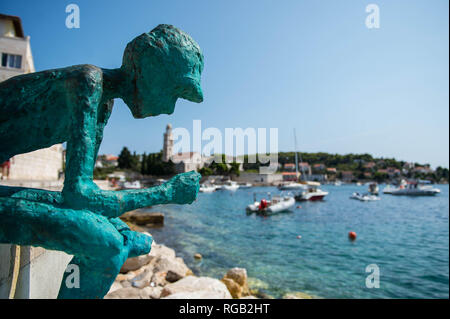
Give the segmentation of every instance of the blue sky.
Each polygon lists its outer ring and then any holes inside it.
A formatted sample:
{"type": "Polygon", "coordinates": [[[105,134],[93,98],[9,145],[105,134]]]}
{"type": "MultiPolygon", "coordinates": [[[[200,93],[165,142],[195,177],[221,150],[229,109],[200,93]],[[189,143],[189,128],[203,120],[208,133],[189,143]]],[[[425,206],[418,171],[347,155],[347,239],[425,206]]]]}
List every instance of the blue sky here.
{"type": "Polygon", "coordinates": [[[166,124],[192,129],[192,119],[201,119],[203,127],[216,127],[223,131],[227,127],[277,127],[279,131],[279,150],[286,151],[294,149],[293,127],[297,132],[299,150],[310,152],[322,151],[336,153],[370,153],[374,155],[449,167],[449,37],[448,0],[410,1],[391,0],[387,1],[312,1],[230,1],[51,1],[3,0],[0,4],[0,12],[21,16],[25,33],[30,36],[36,71],[87,63],[107,68],[120,67],[124,46],[135,37],[161,23],[173,24],[190,34],[199,44],[205,56],[205,65],[202,81],[205,99],[201,105],[179,100],[174,114],[138,120],[133,119],[124,102],[117,100],[99,152],[118,154],[124,145],[139,153],[159,151],[162,146],[162,134],[166,124]],[[81,10],[81,28],[67,30],[65,6],[75,2],[81,10]],[[380,7],[380,29],[369,29],[365,27],[366,7],[371,2],[380,7]]]}

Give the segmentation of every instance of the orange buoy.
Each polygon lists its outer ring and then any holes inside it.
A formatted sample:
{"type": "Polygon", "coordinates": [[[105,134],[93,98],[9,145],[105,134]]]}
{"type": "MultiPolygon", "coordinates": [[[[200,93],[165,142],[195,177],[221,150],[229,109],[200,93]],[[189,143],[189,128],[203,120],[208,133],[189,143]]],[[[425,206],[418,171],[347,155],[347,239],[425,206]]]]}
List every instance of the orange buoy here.
{"type": "Polygon", "coordinates": [[[356,240],[356,239],[357,236],[355,232],[351,231],[350,231],[348,235],[349,239],[352,240],[356,240]]]}

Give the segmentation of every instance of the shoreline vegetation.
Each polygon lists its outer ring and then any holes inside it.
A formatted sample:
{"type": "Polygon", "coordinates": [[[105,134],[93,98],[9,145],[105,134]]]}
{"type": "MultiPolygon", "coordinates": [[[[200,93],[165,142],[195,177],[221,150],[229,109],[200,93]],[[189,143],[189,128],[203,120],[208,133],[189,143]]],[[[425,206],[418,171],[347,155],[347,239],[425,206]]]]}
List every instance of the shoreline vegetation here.
{"type": "MultiPolygon", "coordinates": [[[[174,249],[153,241],[151,250],[149,254],[127,259],[105,298],[106,299],[274,299],[260,290],[267,285],[259,279],[247,277],[247,269],[235,267],[230,269],[220,278],[196,276],[181,257],[178,257],[174,249]]],[[[125,214],[121,217],[133,230],[148,233],[155,227],[163,227],[163,214],[159,213],[136,210],[125,214]]],[[[319,298],[302,292],[289,292],[284,295],[282,299],[306,299],[319,298]]],[[[201,253],[196,253],[194,258],[201,259],[201,253]]]]}
{"type": "MultiPolygon", "coordinates": [[[[369,154],[332,154],[324,152],[311,153],[299,152],[299,156],[303,160],[299,164],[298,171],[308,178],[317,179],[317,181],[328,181],[343,180],[349,182],[360,182],[375,181],[379,183],[389,182],[402,179],[414,179],[427,180],[434,183],[449,184],[449,169],[439,166],[434,169],[427,163],[409,162],[393,158],[375,157],[369,154]]],[[[131,153],[125,146],[115,161],[108,161],[108,157],[114,157],[110,155],[100,155],[96,161],[102,164],[94,169],[94,179],[105,179],[116,170],[126,171],[127,175],[142,179],[150,176],[157,177],[166,177],[176,175],[175,164],[170,161],[166,162],[162,161],[162,151],[156,153],[144,154],[131,153]]],[[[204,177],[215,175],[237,177],[242,173],[258,173],[261,166],[269,164],[260,164],[258,155],[251,156],[247,155],[231,158],[221,154],[222,162],[206,164],[197,171],[204,177]],[[256,163],[249,163],[249,158],[256,159],[256,163]]],[[[278,167],[276,173],[295,172],[295,152],[278,152],[278,167]]]]}

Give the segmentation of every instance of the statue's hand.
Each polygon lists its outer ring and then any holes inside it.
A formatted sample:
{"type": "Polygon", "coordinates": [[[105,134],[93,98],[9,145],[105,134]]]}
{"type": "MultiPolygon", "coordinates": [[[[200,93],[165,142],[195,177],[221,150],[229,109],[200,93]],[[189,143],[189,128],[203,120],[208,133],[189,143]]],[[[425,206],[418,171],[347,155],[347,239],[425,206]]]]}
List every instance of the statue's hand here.
{"type": "Polygon", "coordinates": [[[198,193],[199,187],[199,183],[201,176],[200,174],[194,171],[185,173],[179,174],[174,177],[167,182],[172,192],[172,202],[178,204],[191,204],[196,198],[198,193]]]}

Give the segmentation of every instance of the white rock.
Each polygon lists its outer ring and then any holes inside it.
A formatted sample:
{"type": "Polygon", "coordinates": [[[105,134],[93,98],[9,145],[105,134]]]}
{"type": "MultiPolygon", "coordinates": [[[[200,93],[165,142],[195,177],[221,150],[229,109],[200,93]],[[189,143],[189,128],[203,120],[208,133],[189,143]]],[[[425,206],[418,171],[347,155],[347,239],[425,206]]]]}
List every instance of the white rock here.
{"type": "Polygon", "coordinates": [[[189,270],[189,269],[181,258],[173,258],[162,256],[156,260],[154,267],[154,273],[160,272],[164,272],[169,276],[165,279],[170,282],[174,282],[186,276],[189,270]]]}
{"type": "Polygon", "coordinates": [[[126,288],[124,288],[118,289],[108,294],[103,298],[105,299],[148,299],[150,298],[148,294],[142,289],[141,289],[130,287],[126,288]]]}
{"type": "Polygon", "coordinates": [[[148,286],[142,289],[147,296],[152,299],[159,299],[163,288],[158,286],[156,287],[152,287],[148,286]]]}
{"type": "Polygon", "coordinates": [[[243,286],[247,285],[247,272],[245,268],[238,268],[236,267],[231,269],[226,273],[225,277],[232,279],[234,281],[241,286],[243,286]]]}
{"type": "Polygon", "coordinates": [[[222,293],[214,292],[212,292],[208,290],[199,290],[201,291],[187,292],[180,292],[161,298],[162,299],[227,299],[229,298],[224,298],[222,293]]]}
{"type": "Polygon", "coordinates": [[[110,291],[109,289],[108,294],[113,292],[114,291],[119,290],[117,289],[122,289],[123,287],[120,282],[114,281],[110,288],[110,291]]]}
{"type": "Polygon", "coordinates": [[[153,242],[149,255],[153,257],[159,257],[163,256],[169,258],[175,258],[176,256],[175,250],[163,245],[157,244],[153,242]]]}
{"type": "Polygon", "coordinates": [[[148,255],[142,255],[137,257],[129,258],[128,258],[122,266],[121,270],[119,271],[122,273],[127,273],[130,271],[138,270],[140,268],[148,264],[153,258],[150,254],[146,254],[148,255]]]}
{"type": "Polygon", "coordinates": [[[174,283],[166,285],[161,293],[161,297],[167,297],[167,296],[179,293],[187,293],[198,292],[198,294],[204,296],[209,295],[214,297],[211,298],[218,299],[231,299],[231,296],[226,286],[220,281],[216,279],[207,277],[202,277],[188,276],[174,283]]]}

